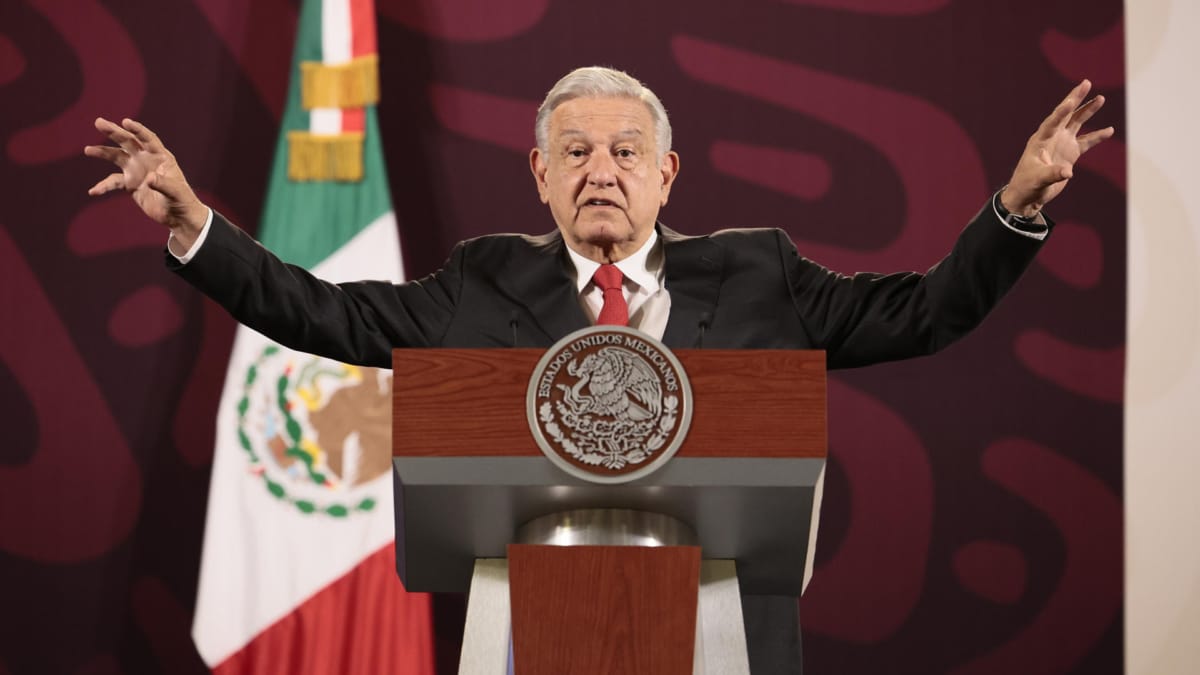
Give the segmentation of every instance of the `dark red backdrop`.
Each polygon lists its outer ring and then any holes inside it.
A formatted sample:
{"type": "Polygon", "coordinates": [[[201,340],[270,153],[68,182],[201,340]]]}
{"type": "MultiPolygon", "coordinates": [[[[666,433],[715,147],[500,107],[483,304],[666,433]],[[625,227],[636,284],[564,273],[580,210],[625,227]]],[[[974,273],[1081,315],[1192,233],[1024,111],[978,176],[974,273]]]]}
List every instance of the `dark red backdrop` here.
{"type": "MultiPolygon", "coordinates": [[[[812,673],[1118,673],[1122,667],[1121,399],[1125,276],[1122,18],[1120,0],[1073,1],[832,0],[578,3],[541,0],[379,0],[383,134],[409,275],[432,272],[458,239],[495,231],[542,232],[552,227],[525,166],[534,104],[559,75],[577,65],[601,63],[625,68],[655,87],[672,113],[684,170],[663,220],[692,234],[730,226],[783,226],[807,255],[842,270],[924,268],[946,250],[958,228],[1006,178],[1027,136],[1076,79],[1089,75],[1110,100],[1102,122],[1118,125],[1118,137],[1088,156],[1068,192],[1051,208],[1062,224],[1025,280],[976,334],[938,357],[838,374],[831,389],[832,455],[815,580],[803,602],[806,660],[812,673]]],[[[110,1],[10,0],[0,5],[0,307],[0,412],[0,673],[202,673],[189,637],[218,395],[234,324],[161,268],[162,233],[121,198],[89,200],[84,191],[108,169],[80,155],[95,115],[139,117],[167,138],[202,197],[251,231],[256,228],[287,77],[297,6],[290,0],[110,1]]],[[[460,597],[437,600],[438,647],[447,673],[456,657],[460,597]]]]}

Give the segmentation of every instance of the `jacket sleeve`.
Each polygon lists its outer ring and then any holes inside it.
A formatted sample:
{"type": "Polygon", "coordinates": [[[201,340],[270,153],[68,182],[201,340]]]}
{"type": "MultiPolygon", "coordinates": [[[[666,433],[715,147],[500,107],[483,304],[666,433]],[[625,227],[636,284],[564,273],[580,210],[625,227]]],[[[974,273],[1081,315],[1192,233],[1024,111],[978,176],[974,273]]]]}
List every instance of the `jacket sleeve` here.
{"type": "Polygon", "coordinates": [[[303,268],[282,262],[263,246],[216,213],[205,244],[187,264],[181,264],[167,252],[167,266],[196,288],[226,309],[236,320],[287,347],[354,364],[390,368],[392,348],[436,346],[453,318],[462,284],[461,269],[464,245],[457,246],[443,269],[423,279],[400,284],[383,281],[363,281],[335,284],[318,279],[303,268]]]}
{"type": "Polygon", "coordinates": [[[997,221],[990,208],[985,208],[966,226],[948,255],[923,274],[915,272],[884,274],[863,272],[851,275],[838,274],[800,256],[792,242],[780,231],[780,250],[794,307],[814,346],[826,350],[829,368],[853,367],[929,354],[948,346],[978,325],[1018,279],[1041,247],[1040,241],[1014,233],[997,221]]]}

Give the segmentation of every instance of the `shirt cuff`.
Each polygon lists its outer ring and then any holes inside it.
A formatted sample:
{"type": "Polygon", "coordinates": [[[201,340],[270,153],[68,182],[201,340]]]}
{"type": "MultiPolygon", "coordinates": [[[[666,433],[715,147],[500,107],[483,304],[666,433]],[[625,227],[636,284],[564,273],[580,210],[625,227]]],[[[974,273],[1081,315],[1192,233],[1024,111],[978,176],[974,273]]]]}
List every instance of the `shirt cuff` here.
{"type": "Polygon", "coordinates": [[[187,251],[182,254],[177,254],[171,243],[175,241],[174,233],[170,233],[167,244],[167,250],[177,259],[180,264],[187,264],[194,257],[201,247],[205,240],[213,219],[213,210],[209,208],[207,217],[204,225],[200,233],[191,247],[187,251]]]}
{"type": "Polygon", "coordinates": [[[1036,220],[1030,224],[1030,229],[1024,229],[1014,226],[1002,216],[997,206],[999,196],[1003,189],[1001,189],[994,194],[991,203],[991,207],[996,217],[1006,228],[1023,236],[1041,241],[1045,239],[1049,232],[1049,226],[1045,217],[1040,212],[1037,216],[1036,220]]]}

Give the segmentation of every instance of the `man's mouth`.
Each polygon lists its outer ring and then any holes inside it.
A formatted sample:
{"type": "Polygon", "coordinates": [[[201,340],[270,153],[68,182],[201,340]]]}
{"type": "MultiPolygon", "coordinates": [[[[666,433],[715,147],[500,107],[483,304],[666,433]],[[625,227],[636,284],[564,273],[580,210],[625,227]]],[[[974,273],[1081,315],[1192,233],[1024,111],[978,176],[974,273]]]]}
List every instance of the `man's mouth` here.
{"type": "Polygon", "coordinates": [[[582,206],[605,207],[617,207],[616,203],[606,199],[600,199],[590,199],[584,202],[582,206]]]}

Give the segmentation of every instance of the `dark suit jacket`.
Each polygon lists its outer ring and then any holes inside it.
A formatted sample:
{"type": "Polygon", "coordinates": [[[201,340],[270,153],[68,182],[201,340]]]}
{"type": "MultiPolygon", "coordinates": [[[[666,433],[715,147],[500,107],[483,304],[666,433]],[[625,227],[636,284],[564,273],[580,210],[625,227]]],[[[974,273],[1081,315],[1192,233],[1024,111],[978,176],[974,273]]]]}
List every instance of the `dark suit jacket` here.
{"type": "MultiPolygon", "coordinates": [[[[977,325],[1022,273],[1042,243],[1007,230],[986,206],[962,232],[951,253],[926,273],[841,275],[802,257],[782,230],[727,230],[699,237],[684,236],[660,225],[667,287],[672,306],[662,342],[674,349],[702,345],[711,348],[824,348],[831,368],[856,366],[931,353],[949,344],[977,325]]],[[[394,347],[546,347],[589,322],[580,306],[563,240],[557,231],[541,236],[489,235],[458,244],[442,269],[423,279],[397,285],[377,280],[331,285],[281,261],[217,214],[205,243],[186,266],[167,254],[167,265],[227,309],[239,321],[289,347],[352,363],[389,368],[394,347]]]]}
{"type": "MultiPolygon", "coordinates": [[[[784,232],[777,230],[730,230],[699,237],[683,236],[660,225],[667,288],[672,302],[663,342],[672,349],[699,346],[727,348],[825,348],[830,367],[846,367],[931,353],[953,342],[977,325],[1018,278],[1042,243],[1007,230],[988,206],[966,227],[949,255],[926,273],[838,275],[800,256],[784,232]]],[[[423,279],[398,285],[385,282],[325,283],[299,268],[284,264],[226,220],[216,215],[205,244],[186,266],[167,254],[167,265],[226,308],[237,320],[289,347],[349,362],[390,368],[393,347],[546,347],[588,323],[579,301],[570,262],[558,231],[537,237],[518,235],[486,236],[458,244],[443,269],[423,279]]],[[[797,600],[782,596],[744,596],[742,600],[751,668],[755,675],[802,672],[797,600]]]]}

